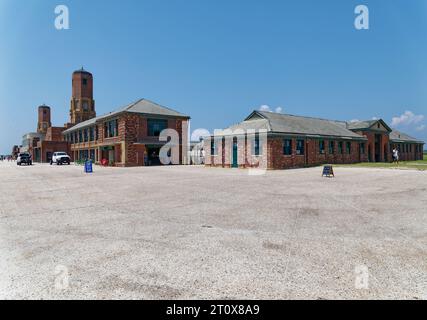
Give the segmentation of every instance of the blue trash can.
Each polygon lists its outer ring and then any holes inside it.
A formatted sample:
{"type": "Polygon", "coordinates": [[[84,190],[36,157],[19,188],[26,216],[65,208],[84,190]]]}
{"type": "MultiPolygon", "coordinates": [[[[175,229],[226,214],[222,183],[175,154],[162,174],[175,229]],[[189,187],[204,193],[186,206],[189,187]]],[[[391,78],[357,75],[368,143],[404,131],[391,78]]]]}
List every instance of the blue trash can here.
{"type": "Polygon", "coordinates": [[[93,171],[92,160],[88,160],[85,162],[84,171],[85,169],[85,173],[92,173],[93,171]]]}

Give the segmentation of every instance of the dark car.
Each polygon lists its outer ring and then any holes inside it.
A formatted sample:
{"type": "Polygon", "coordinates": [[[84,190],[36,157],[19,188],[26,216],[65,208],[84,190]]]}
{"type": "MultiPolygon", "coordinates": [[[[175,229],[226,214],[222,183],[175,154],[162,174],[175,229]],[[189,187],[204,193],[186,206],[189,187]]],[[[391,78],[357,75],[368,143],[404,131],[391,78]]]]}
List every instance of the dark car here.
{"type": "Polygon", "coordinates": [[[19,166],[23,164],[30,165],[32,165],[32,158],[30,154],[26,153],[22,153],[18,155],[17,160],[17,165],[19,165],[19,166]]]}

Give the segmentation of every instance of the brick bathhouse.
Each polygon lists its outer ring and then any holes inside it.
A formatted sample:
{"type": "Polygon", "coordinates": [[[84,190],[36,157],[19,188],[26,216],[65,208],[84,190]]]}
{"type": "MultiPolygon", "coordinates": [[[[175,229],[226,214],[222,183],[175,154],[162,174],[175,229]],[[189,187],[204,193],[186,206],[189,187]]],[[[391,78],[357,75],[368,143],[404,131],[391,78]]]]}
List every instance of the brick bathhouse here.
{"type": "Polygon", "coordinates": [[[142,99],[108,114],[84,121],[63,132],[65,140],[71,144],[71,151],[74,159],[91,159],[96,163],[102,163],[102,159],[113,166],[132,166],[155,165],[161,164],[159,158],[160,148],[168,142],[159,140],[160,132],[165,129],[173,129],[177,131],[179,136],[179,164],[186,163],[186,154],[183,154],[183,141],[185,146],[188,134],[188,116],[145,99],[142,99]]]}
{"type": "Polygon", "coordinates": [[[326,164],[339,164],[365,162],[386,162],[392,160],[391,152],[394,147],[400,149],[400,160],[420,160],[423,156],[423,142],[402,133],[393,130],[382,120],[377,120],[357,122],[346,122],[290,115],[261,111],[253,111],[244,121],[227,129],[205,138],[205,165],[210,166],[227,167],[281,169],[311,166],[326,164]],[[266,135],[261,134],[259,130],[265,130],[266,135]]]}
{"type": "Polygon", "coordinates": [[[108,165],[122,166],[131,166],[154,165],[159,164],[159,150],[166,142],[159,141],[159,133],[164,129],[170,128],[178,132],[180,143],[179,163],[186,163],[187,154],[183,155],[182,146],[183,142],[187,148],[188,124],[190,117],[150,101],[142,99],[118,110],[102,116],[96,117],[95,102],[93,98],[93,75],[82,68],[74,72],[72,76],[72,95],[70,103],[70,120],[62,127],[52,127],[50,107],[43,105],[38,108],[38,119],[37,132],[24,135],[22,152],[30,152],[33,156],[33,160],[39,162],[49,162],[53,153],[61,151],[66,152],[70,155],[73,161],[91,159],[96,163],[100,163],[104,159],[108,165]]]}

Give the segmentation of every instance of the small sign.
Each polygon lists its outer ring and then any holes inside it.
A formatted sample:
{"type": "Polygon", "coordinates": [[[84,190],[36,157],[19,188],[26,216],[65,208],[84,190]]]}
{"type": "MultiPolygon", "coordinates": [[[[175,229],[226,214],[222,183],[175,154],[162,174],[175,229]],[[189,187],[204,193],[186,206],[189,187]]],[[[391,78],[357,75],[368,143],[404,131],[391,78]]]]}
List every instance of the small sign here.
{"type": "Polygon", "coordinates": [[[92,173],[93,171],[92,161],[90,160],[89,160],[85,162],[85,173],[92,173]]]}
{"type": "Polygon", "coordinates": [[[323,169],[322,178],[323,176],[330,177],[334,177],[334,173],[333,168],[331,165],[327,165],[323,167],[323,169]]]}

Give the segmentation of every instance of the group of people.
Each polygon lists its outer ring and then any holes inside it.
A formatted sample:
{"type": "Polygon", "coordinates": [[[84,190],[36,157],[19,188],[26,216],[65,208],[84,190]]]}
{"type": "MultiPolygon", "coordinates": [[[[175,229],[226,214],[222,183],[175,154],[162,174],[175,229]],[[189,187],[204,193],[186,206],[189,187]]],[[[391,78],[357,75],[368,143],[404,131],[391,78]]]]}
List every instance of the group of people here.
{"type": "Polygon", "coordinates": [[[392,151],[393,163],[397,163],[398,165],[399,161],[399,150],[396,148],[395,147],[392,151]]]}
{"type": "Polygon", "coordinates": [[[10,161],[8,162],[15,160],[11,157],[13,156],[0,156],[0,160],[3,161],[8,160],[6,161],[10,161]]]}

